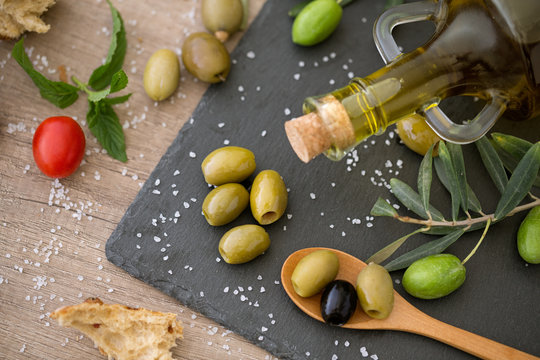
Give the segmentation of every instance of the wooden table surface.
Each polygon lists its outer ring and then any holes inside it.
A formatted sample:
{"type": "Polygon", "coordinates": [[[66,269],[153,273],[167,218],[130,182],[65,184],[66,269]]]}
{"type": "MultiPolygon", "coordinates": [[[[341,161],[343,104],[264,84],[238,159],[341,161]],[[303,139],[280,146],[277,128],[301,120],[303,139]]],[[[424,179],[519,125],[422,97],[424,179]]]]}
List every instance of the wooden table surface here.
{"type": "MultiPolygon", "coordinates": [[[[128,163],[121,163],[104,154],[85,122],[87,106],[84,94],[74,105],[62,110],[43,99],[30,79],[9,55],[15,41],[0,41],[0,320],[0,359],[104,359],[91,341],[75,330],[60,327],[48,314],[60,307],[78,303],[89,297],[98,297],[108,303],[117,303],[176,313],[184,325],[184,338],[173,351],[176,359],[272,359],[269,354],[226,329],[183,306],[173,299],[132,277],[106,260],[105,243],[138,191],[182,126],[189,118],[208,85],[197,81],[183,68],[179,89],[170,99],[158,104],[145,95],[142,84],[142,76],[147,59],[156,49],[169,48],[179,53],[187,33],[204,30],[200,17],[199,0],[140,1],[112,0],[123,17],[127,33],[128,47],[124,67],[130,81],[126,92],[133,92],[130,102],[115,107],[126,136],[128,163]],[[83,165],[67,179],[55,180],[44,176],[34,163],[31,144],[33,133],[43,119],[57,115],[66,115],[76,118],[85,131],[87,143],[83,165]]],[[[38,70],[52,80],[59,80],[61,66],[65,66],[68,76],[76,75],[80,79],[87,79],[107,54],[112,26],[109,6],[102,0],[58,1],[43,17],[52,26],[47,34],[28,34],[24,44],[38,70]]],[[[262,6],[265,0],[250,0],[250,22],[262,6]]],[[[238,34],[226,44],[231,50],[242,34],[238,34]]]]}

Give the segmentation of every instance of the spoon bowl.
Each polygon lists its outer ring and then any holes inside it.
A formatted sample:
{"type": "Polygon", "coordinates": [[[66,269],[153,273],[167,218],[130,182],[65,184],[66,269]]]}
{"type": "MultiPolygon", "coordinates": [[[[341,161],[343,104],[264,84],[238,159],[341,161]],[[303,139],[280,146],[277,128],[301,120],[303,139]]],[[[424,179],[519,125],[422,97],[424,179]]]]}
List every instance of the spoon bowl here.
{"type": "MultiPolygon", "coordinates": [[[[432,338],[469,353],[483,359],[535,359],[540,360],[540,358],[533,356],[481,336],[463,330],[435,319],[422,312],[413,306],[394,290],[394,307],[392,313],[385,319],[373,319],[363,312],[359,305],[347,323],[341,327],[354,329],[375,330],[392,330],[409,332],[432,338]]],[[[281,272],[281,282],[286,292],[293,302],[305,313],[315,319],[324,322],[320,310],[321,293],[308,298],[301,297],[295,292],[291,280],[292,274],[296,266],[301,259],[312,252],[324,249],[332,251],[338,256],[340,267],[336,279],[346,280],[355,285],[358,273],[367,265],[362,261],[349,254],[338,250],[318,247],[300,249],[291,254],[283,264],[281,272]]]]}

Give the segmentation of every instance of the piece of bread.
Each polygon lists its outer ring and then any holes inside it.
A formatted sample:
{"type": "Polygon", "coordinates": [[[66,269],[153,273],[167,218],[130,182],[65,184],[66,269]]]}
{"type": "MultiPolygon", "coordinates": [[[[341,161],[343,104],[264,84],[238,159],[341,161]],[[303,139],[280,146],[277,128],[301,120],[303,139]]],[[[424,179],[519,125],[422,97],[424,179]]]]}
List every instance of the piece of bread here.
{"type": "Polygon", "coordinates": [[[50,27],[41,20],[41,15],[51,6],[55,4],[55,0],[0,0],[0,37],[13,39],[18,37],[26,31],[34,31],[39,33],[43,33],[48,31],[50,27]]]}
{"type": "Polygon", "coordinates": [[[176,320],[176,315],[172,313],[162,313],[141,308],[137,309],[117,304],[104,304],[99,298],[91,298],[80,304],[61,308],[53,312],[50,317],[57,320],[61,326],[76,328],[93,340],[103,355],[107,355],[109,360],[173,360],[170,349],[176,345],[176,338],[182,338],[183,329],[180,321],[176,320]]]}

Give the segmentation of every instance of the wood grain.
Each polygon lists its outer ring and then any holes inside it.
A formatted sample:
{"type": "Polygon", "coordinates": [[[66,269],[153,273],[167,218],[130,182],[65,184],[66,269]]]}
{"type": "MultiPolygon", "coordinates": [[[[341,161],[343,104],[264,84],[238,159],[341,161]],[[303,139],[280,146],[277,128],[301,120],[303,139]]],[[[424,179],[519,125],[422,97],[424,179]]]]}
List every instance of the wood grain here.
{"type": "MultiPolygon", "coordinates": [[[[160,48],[169,48],[179,53],[184,37],[191,32],[204,30],[200,21],[198,0],[162,1],[117,1],[113,2],[122,14],[127,31],[128,47],[124,68],[130,79],[126,92],[134,93],[129,102],[116,108],[126,135],[128,162],[124,164],[114,160],[102,152],[85,123],[87,105],[84,96],[67,109],[61,110],[41,98],[33,83],[9,55],[15,41],[0,41],[0,319],[0,359],[103,359],[91,341],[73,330],[62,328],[48,318],[49,313],[61,306],[78,303],[94,295],[105,301],[177,313],[185,326],[185,338],[173,352],[176,359],[271,359],[269,354],[219,325],[195,313],[153,288],[133,278],[107,261],[104,252],[105,242],[151,172],[182,126],[189,118],[208,85],[197,81],[182,68],[181,84],[176,94],[169,100],[156,104],[145,95],[142,85],[142,75],[146,61],[153,52],[160,48]],[[33,131],[43,119],[56,115],[74,116],[84,128],[87,139],[87,152],[82,166],[71,177],[55,182],[42,174],[33,162],[31,144],[33,131]]],[[[46,35],[26,35],[25,45],[39,70],[50,79],[59,80],[59,66],[65,66],[68,75],[86,80],[106,55],[112,26],[109,8],[103,0],[59,1],[43,17],[52,27],[46,35]]],[[[254,19],[265,0],[250,0],[250,21],[254,19]]],[[[237,34],[226,45],[231,50],[242,35],[237,34]]]]}

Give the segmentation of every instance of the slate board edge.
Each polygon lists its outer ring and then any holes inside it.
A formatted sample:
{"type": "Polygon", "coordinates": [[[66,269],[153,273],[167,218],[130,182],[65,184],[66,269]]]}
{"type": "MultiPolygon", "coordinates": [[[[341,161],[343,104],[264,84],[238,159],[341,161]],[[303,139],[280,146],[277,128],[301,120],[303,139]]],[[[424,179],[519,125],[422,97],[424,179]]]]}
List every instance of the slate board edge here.
{"type": "MultiPolygon", "coordinates": [[[[263,341],[257,339],[258,334],[251,333],[242,328],[228,324],[219,311],[205,301],[200,300],[196,301],[190,292],[181,286],[169,283],[164,287],[162,282],[157,282],[141,276],[141,272],[136,267],[131,264],[130,259],[124,257],[114,250],[114,246],[115,240],[121,236],[124,219],[131,217],[131,210],[138,201],[145,196],[144,188],[148,186],[153,178],[153,174],[157,172],[161,164],[166,162],[168,158],[182,141],[192,127],[190,123],[186,122],[179,132],[177,136],[158,163],[133,201],[128,208],[117,226],[107,241],[105,249],[107,259],[113,264],[123,269],[131,275],[147,283],[179,301],[184,305],[198,312],[250,341],[255,345],[264,349],[275,356],[294,360],[307,359],[285,345],[286,349],[280,349],[280,345],[266,336],[263,341]]],[[[232,59],[242,48],[242,44],[248,41],[251,33],[251,29],[260,26],[271,11],[268,10],[273,5],[273,0],[268,0],[263,6],[231,54],[232,59]]],[[[208,97],[212,97],[216,92],[215,86],[210,86],[205,92],[193,113],[193,117],[205,107],[204,100],[208,97]]]]}

